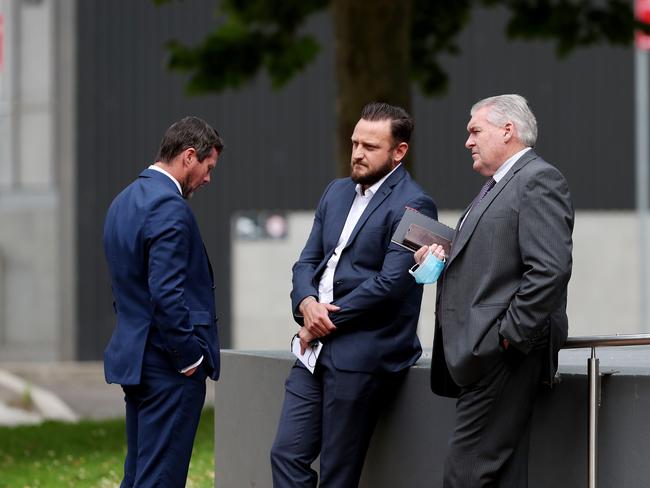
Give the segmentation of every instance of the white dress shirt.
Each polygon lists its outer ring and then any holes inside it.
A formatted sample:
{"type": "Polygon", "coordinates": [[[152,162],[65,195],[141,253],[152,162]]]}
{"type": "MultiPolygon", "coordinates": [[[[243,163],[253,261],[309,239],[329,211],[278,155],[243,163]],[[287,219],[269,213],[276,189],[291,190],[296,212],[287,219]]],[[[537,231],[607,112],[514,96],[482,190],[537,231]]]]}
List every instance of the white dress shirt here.
{"type": "Polygon", "coordinates": [[[530,147],[526,147],[512,156],[503,164],[499,168],[492,177],[495,181],[497,183],[503,178],[510,169],[524,153],[531,149],[530,147]]]}
{"type": "Polygon", "coordinates": [[[319,298],[319,302],[324,303],[331,303],[333,299],[334,276],[340,256],[348,241],[350,236],[361,216],[373,197],[386,179],[402,164],[400,163],[389,173],[377,182],[368,188],[363,193],[361,184],[357,184],[355,188],[356,194],[334,252],[329,260],[321,277],[318,290],[319,298]]]}
{"type": "MultiPolygon", "coordinates": [[[[178,189],[179,192],[182,196],[182,191],[180,183],[168,172],[159,166],[155,165],[150,165],[148,168],[159,172],[165,175],[171,179],[174,183],[178,189]]],[[[202,354],[198,361],[180,370],[181,373],[184,373],[190,370],[199,366],[202,362],[204,358],[202,354]]]]}

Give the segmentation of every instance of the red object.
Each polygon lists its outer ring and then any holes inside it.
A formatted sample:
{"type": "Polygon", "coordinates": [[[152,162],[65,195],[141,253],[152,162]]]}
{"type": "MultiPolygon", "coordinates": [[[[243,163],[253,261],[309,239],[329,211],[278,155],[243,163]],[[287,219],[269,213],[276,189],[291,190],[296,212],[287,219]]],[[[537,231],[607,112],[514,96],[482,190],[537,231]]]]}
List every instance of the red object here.
{"type": "MultiPolygon", "coordinates": [[[[647,24],[650,24],[650,0],[636,0],[635,8],[636,12],[636,17],[638,20],[647,24]]],[[[636,36],[636,48],[644,50],[650,50],[650,34],[645,33],[641,31],[637,31],[636,36]]]]}

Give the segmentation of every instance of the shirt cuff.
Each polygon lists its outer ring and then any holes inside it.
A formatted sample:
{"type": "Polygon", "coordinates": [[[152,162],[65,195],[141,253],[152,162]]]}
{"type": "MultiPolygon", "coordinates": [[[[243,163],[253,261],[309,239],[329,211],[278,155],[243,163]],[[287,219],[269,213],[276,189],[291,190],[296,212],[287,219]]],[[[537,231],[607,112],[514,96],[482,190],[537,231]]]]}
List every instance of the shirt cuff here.
{"type": "Polygon", "coordinates": [[[204,358],[203,354],[199,359],[199,360],[192,364],[192,365],[186,367],[181,370],[180,369],[180,373],[185,373],[190,370],[199,366],[202,362],[204,358]]]}

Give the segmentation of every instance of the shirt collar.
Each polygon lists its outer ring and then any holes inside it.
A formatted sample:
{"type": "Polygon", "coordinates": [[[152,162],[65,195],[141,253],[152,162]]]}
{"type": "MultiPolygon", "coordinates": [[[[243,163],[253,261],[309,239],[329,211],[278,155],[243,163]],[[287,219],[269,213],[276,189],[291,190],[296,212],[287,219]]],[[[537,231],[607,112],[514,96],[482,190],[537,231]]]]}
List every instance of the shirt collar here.
{"type": "Polygon", "coordinates": [[[182,191],[180,183],[168,172],[161,167],[154,164],[153,164],[148,167],[148,168],[159,172],[165,175],[171,179],[173,181],[177,188],[180,194],[182,195],[182,191]]]}
{"type": "Polygon", "coordinates": [[[378,190],[386,179],[402,165],[401,161],[393,170],[371,186],[366,189],[365,193],[362,192],[361,184],[356,184],[355,190],[358,196],[367,197],[372,197],[378,190]]]}
{"type": "Polygon", "coordinates": [[[512,156],[503,164],[499,168],[493,176],[493,179],[498,183],[506,174],[510,169],[516,162],[524,153],[531,149],[530,147],[526,147],[512,156]]]}

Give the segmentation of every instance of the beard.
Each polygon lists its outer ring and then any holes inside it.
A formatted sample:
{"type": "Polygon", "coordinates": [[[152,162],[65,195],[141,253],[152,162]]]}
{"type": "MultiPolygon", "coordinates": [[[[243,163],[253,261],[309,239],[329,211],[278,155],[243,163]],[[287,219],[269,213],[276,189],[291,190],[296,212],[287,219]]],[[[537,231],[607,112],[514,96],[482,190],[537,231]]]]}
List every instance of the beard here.
{"type": "Polygon", "coordinates": [[[189,177],[188,180],[184,181],[185,182],[180,182],[181,188],[181,193],[183,198],[187,200],[191,199],[194,193],[194,189],[190,188],[189,181],[189,177]]]}
{"type": "Polygon", "coordinates": [[[392,158],[388,158],[383,164],[374,169],[370,169],[367,165],[363,164],[362,169],[368,168],[367,172],[362,173],[356,168],[354,163],[351,163],[351,177],[352,181],[367,187],[371,186],[380,180],[392,171],[393,167],[393,162],[392,158]]]}

